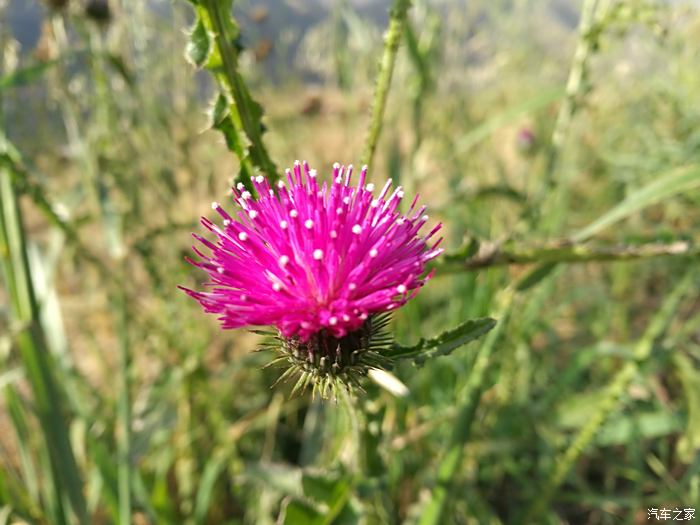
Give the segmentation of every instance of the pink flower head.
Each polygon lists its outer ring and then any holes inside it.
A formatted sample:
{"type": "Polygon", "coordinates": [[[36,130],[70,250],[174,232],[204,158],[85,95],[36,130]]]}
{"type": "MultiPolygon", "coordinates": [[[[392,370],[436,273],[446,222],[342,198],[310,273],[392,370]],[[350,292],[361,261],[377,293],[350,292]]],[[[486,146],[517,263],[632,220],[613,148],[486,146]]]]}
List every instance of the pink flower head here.
{"type": "Polygon", "coordinates": [[[417,196],[405,216],[397,209],[404,195],[400,187],[388,195],[391,179],[375,197],[373,183],[365,184],[367,168],[362,169],[357,185],[351,185],[352,166],[345,168],[335,163],[332,184],[318,185],[316,171],[296,161],[293,172],[286,169],[288,185],[279,181],[275,192],[263,176],[254,178],[254,186],[259,196],[257,200],[240,184],[232,192],[240,210],[233,219],[216,201],[211,207],[224,219],[221,227],[204,217],[201,223],[218,237],[214,243],[196,234],[195,238],[210,250],[209,256],[194,248],[201,261],[191,263],[205,271],[210,276],[204,292],[182,289],[200,302],[205,311],[218,314],[224,329],[253,325],[274,325],[284,337],[306,341],[313,335],[324,331],[337,339],[361,328],[369,316],[397,308],[413,297],[432,274],[424,276],[426,262],[440,254],[439,240],[429,247],[427,242],[442,226],[437,224],[426,237],[418,233],[428,219],[424,206],[414,212],[417,196]]]}

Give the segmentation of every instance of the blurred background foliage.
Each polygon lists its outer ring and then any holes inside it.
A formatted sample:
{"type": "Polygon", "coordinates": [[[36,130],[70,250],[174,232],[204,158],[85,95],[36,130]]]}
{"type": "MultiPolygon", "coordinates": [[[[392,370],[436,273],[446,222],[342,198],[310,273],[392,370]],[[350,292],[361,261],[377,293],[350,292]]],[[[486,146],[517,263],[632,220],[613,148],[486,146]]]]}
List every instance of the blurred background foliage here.
{"type": "MultiPolygon", "coordinates": [[[[251,333],[224,332],[175,286],[196,286],[202,277],[184,262],[199,217],[214,199],[223,202],[233,181],[257,170],[255,157],[231,154],[218,130],[222,121],[214,75],[191,66],[205,60],[197,41],[196,2],[153,0],[0,0],[0,253],[3,265],[0,314],[0,524],[9,523],[290,523],[647,523],[647,508],[697,508],[700,498],[700,314],[696,273],[700,194],[700,13],[696,2],[651,0],[414,0],[402,25],[398,55],[371,177],[380,184],[389,176],[420,197],[444,224],[447,253],[430,285],[394,317],[395,337],[406,345],[475,317],[494,316],[500,323],[486,338],[444,357],[394,368],[410,394],[399,398],[368,381],[365,393],[347,403],[288,396],[291,385],[270,386],[279,375],[251,333]]],[[[277,170],[301,157],[327,175],[333,162],[360,163],[390,4],[381,0],[236,1],[230,44],[248,91],[264,110],[262,139],[277,170]]]]}

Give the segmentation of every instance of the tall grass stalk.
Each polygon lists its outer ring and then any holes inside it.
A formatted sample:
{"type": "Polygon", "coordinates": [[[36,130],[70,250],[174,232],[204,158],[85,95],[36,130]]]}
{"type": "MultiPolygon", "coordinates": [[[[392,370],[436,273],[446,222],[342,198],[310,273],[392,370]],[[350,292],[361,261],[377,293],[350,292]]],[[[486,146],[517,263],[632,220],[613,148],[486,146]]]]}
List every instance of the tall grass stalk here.
{"type": "MultiPolygon", "coordinates": [[[[113,307],[117,320],[116,325],[119,342],[119,376],[120,380],[117,412],[119,425],[119,432],[117,436],[118,461],[118,481],[119,521],[120,525],[129,525],[132,521],[132,475],[131,454],[132,432],[131,389],[131,357],[129,336],[128,307],[127,295],[124,286],[119,283],[113,293],[113,307]]],[[[123,267],[120,275],[124,275],[123,267]]],[[[125,261],[119,261],[122,266],[125,261]]]]}
{"type": "MultiPolygon", "coordinates": [[[[9,296],[12,319],[19,327],[14,341],[32,391],[35,411],[42,430],[43,442],[47,449],[50,462],[49,483],[55,494],[55,500],[59,507],[57,519],[62,523],[69,523],[73,520],[63,505],[69,505],[76,519],[82,524],[88,524],[88,519],[81,475],[69,439],[70,420],[66,416],[63,393],[55,376],[56,365],[46,344],[44,331],[40,323],[39,309],[35,294],[28,260],[25,234],[17,193],[7,166],[0,165],[0,254],[9,296]]],[[[8,145],[2,141],[0,145],[0,152],[4,154],[8,145]]]]}
{"type": "Polygon", "coordinates": [[[449,499],[453,481],[462,464],[465,444],[469,438],[472,426],[488,376],[488,370],[491,363],[493,352],[503,333],[504,328],[507,324],[515,296],[515,290],[508,288],[501,293],[499,306],[493,316],[499,321],[495,329],[490,332],[478,350],[473,365],[466,382],[459,396],[458,411],[452,429],[452,434],[438,466],[436,484],[429,500],[422,513],[419,525],[438,525],[444,522],[444,512],[449,499]]]}
{"type": "Polygon", "coordinates": [[[390,13],[388,29],[384,38],[384,47],[375,88],[369,127],[362,157],[362,163],[371,166],[380,135],[394,68],[400,42],[403,35],[409,8],[411,4],[411,0],[394,0],[390,13]]]}
{"type": "Polygon", "coordinates": [[[581,103],[580,98],[584,89],[588,68],[588,62],[595,45],[595,36],[590,33],[594,23],[599,0],[584,0],[580,17],[578,38],[574,55],[567,80],[565,96],[558,111],[546,159],[546,163],[540,196],[542,199],[551,188],[555,178],[555,173],[558,169],[559,159],[569,133],[572,120],[581,103]]]}

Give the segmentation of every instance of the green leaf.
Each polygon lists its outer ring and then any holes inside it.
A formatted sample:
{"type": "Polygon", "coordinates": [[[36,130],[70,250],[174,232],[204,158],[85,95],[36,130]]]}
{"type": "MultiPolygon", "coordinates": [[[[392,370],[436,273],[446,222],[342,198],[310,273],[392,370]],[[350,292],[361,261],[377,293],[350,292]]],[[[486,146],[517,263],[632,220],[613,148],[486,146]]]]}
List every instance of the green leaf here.
{"type": "Polygon", "coordinates": [[[296,499],[289,499],[287,503],[283,508],[282,513],[283,515],[282,520],[277,520],[285,525],[322,525],[324,522],[323,514],[314,508],[309,504],[296,499]]]}
{"type": "Polygon", "coordinates": [[[489,318],[480,318],[467,321],[455,328],[444,332],[436,337],[427,340],[422,338],[417,344],[407,347],[395,344],[387,354],[389,358],[398,359],[412,358],[417,364],[421,364],[428,358],[447,355],[456,349],[480,337],[490,331],[496,324],[496,320],[489,318]]]}
{"type": "Polygon", "coordinates": [[[700,448],[700,373],[689,358],[683,354],[674,352],[673,359],[678,374],[680,378],[686,402],[687,412],[687,421],[685,431],[683,435],[678,441],[676,450],[679,459],[685,463],[692,462],[700,448]]]}
{"type": "Polygon", "coordinates": [[[205,466],[195,500],[194,519],[196,523],[205,523],[207,514],[212,500],[212,496],[214,492],[216,481],[225,468],[227,462],[230,458],[230,451],[224,451],[213,455],[209,460],[205,466]]]}
{"type": "Polygon", "coordinates": [[[10,73],[0,77],[0,91],[11,88],[19,87],[30,83],[41,76],[44,72],[59,62],[61,58],[55,59],[30,65],[16,70],[10,73]]]}
{"type": "Polygon", "coordinates": [[[112,53],[107,53],[106,58],[108,62],[117,73],[121,76],[124,81],[129,87],[133,87],[135,83],[134,73],[131,71],[122,57],[116,54],[112,53]]]}
{"type": "Polygon", "coordinates": [[[242,151],[242,145],[240,141],[238,133],[231,118],[230,111],[230,103],[224,94],[220,93],[216,99],[210,113],[211,119],[211,127],[221,132],[224,136],[227,147],[230,151],[237,152],[242,151]]]}
{"type": "Polygon", "coordinates": [[[269,489],[274,490],[286,495],[298,496],[302,496],[301,485],[302,487],[302,470],[282,463],[249,463],[246,467],[246,477],[261,483],[269,489]]]}
{"type": "Polygon", "coordinates": [[[212,40],[208,31],[201,17],[197,16],[196,20],[189,33],[189,39],[186,45],[185,55],[188,61],[198,68],[202,68],[207,64],[212,48],[212,40]]]}

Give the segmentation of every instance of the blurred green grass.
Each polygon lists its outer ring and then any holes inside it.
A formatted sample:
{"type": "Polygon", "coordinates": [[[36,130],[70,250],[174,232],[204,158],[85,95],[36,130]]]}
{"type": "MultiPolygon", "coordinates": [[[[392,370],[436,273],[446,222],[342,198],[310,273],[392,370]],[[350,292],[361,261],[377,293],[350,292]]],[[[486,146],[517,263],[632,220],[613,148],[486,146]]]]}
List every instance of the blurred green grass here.
{"type": "MultiPolygon", "coordinates": [[[[222,201],[240,167],[203,111],[215,87],[183,58],[192,9],[184,2],[172,4],[166,15],[134,0],[113,1],[111,21],[95,23],[75,1],[65,10],[45,10],[42,37],[36,48],[16,50],[10,26],[2,19],[0,89],[3,128],[1,155],[4,268],[0,299],[0,523],[547,523],[647,523],[647,508],[691,508],[700,501],[700,365],[697,255],[553,265],[532,276],[533,264],[441,271],[393,320],[396,339],[406,345],[480,316],[498,317],[498,329],[470,346],[417,366],[403,362],[394,371],[411,393],[397,399],[370,382],[353,407],[288,395],[291,384],[270,388],[281,371],[262,367],[272,356],[255,352],[257,337],[244,331],[223,332],[175,287],[202,279],[183,260],[199,217],[213,200],[222,201]]],[[[571,241],[601,248],[698,243],[700,130],[699,13],[694,3],[620,0],[546,4],[532,1],[431,3],[415,0],[400,49],[371,177],[378,183],[388,176],[422,198],[445,225],[446,247],[454,253],[466,245],[532,246],[571,241]],[[585,7],[591,9],[591,25],[578,37],[567,20],[585,7]]],[[[265,109],[263,138],[278,169],[301,157],[327,175],[333,162],[358,163],[363,150],[383,29],[347,2],[332,3],[329,13],[304,33],[291,62],[277,61],[274,83],[256,38],[268,22],[254,4],[240,1],[235,8],[249,46],[240,53],[240,66],[253,96],[265,109]]],[[[271,52],[284,55],[292,38],[281,27],[271,52]]]]}

